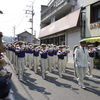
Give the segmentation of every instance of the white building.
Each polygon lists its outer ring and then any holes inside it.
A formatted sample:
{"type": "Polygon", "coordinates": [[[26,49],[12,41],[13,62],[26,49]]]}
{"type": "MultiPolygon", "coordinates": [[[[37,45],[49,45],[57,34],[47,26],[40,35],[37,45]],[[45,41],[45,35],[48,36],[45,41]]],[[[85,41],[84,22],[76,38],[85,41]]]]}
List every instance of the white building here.
{"type": "MultiPolygon", "coordinates": [[[[48,4],[47,6],[43,6],[42,4],[41,9],[41,28],[40,32],[39,37],[41,41],[41,43],[51,44],[52,43],[58,45],[63,45],[61,44],[69,45],[72,51],[74,45],[79,44],[79,40],[81,39],[81,33],[82,29],[80,24],[81,20],[81,8],[83,5],[83,0],[51,0],[48,4]]],[[[71,55],[70,55],[71,57],[73,56],[71,55]]]]}

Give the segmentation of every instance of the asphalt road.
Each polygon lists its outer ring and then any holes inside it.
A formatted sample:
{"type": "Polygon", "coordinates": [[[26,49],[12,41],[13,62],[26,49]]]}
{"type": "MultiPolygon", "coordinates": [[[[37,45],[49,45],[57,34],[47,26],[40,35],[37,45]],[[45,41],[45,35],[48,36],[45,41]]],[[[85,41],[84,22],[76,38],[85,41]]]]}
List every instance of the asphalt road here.
{"type": "Polygon", "coordinates": [[[66,70],[66,71],[61,79],[58,75],[58,71],[56,70],[55,70],[51,73],[48,72],[46,75],[46,79],[44,80],[42,79],[41,74],[41,70],[39,69],[37,74],[34,73],[33,70],[29,70],[29,68],[25,67],[24,80],[21,82],[19,81],[17,75],[16,75],[12,64],[6,66],[7,70],[8,70],[13,73],[12,80],[12,88],[14,92],[14,96],[15,100],[100,100],[100,70],[94,69],[93,72],[93,77],[89,77],[87,76],[84,81],[86,88],[86,90],[82,89],[77,83],[76,78],[74,76],[73,64],[68,63],[66,70]]]}

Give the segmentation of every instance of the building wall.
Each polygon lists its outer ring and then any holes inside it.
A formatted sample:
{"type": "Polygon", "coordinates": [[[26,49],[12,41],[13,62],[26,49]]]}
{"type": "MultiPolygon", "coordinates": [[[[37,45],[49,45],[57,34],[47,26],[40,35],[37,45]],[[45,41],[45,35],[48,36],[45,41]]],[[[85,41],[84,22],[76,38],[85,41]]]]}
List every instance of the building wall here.
{"type": "Polygon", "coordinates": [[[73,46],[78,45],[79,45],[80,37],[80,28],[73,28],[75,29],[71,29],[66,32],[66,34],[65,39],[67,44],[65,45],[68,45],[70,48],[70,53],[68,55],[68,60],[69,58],[68,62],[71,63],[73,62],[73,46]]]}
{"type": "Polygon", "coordinates": [[[26,40],[26,42],[31,42],[31,34],[25,33],[22,34],[18,36],[21,36],[19,37],[23,36],[27,37],[26,40]]]}
{"type": "Polygon", "coordinates": [[[100,1],[100,0],[84,0],[83,7],[85,7],[89,5],[94,3],[95,2],[100,1]]]}
{"type": "Polygon", "coordinates": [[[74,45],[79,45],[80,35],[80,29],[79,28],[75,28],[75,29],[68,30],[67,33],[67,40],[66,38],[68,45],[69,45],[71,50],[72,50],[74,45]]]}
{"type": "MultiPolygon", "coordinates": [[[[90,17],[92,17],[90,16],[90,5],[87,6],[86,8],[86,30],[85,30],[86,31],[86,37],[96,37],[96,36],[100,36],[100,28],[97,27],[97,28],[90,29],[90,25],[94,25],[95,24],[97,25],[97,23],[100,23],[100,21],[99,22],[95,22],[95,23],[90,23],[90,17]]],[[[98,1],[98,0],[91,0],[93,2],[93,1],[98,1]]],[[[89,2],[86,2],[89,3],[89,2]]],[[[92,3],[90,2],[90,3],[92,3]]],[[[88,1],[88,0],[87,0],[88,1]]],[[[90,1],[90,0],[89,1],[90,1]]]]}
{"type": "MultiPolygon", "coordinates": [[[[82,7],[83,7],[83,1],[85,0],[77,0],[77,5],[75,5],[73,10],[75,11],[76,10],[82,7]]],[[[87,0],[87,1],[88,1],[89,0],[87,0]]]]}

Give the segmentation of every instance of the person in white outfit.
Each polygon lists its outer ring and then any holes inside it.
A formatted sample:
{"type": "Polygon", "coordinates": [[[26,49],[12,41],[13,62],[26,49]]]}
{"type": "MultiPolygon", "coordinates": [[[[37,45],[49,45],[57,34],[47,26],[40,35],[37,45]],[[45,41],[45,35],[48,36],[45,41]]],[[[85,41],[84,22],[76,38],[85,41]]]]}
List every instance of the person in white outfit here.
{"type": "Polygon", "coordinates": [[[29,46],[28,51],[29,51],[28,55],[29,59],[28,57],[29,65],[29,69],[33,69],[34,64],[34,60],[32,59],[34,58],[33,53],[33,49],[34,49],[32,45],[33,44],[29,44],[29,46]]]}
{"type": "Polygon", "coordinates": [[[86,88],[83,82],[83,80],[86,74],[88,66],[89,57],[88,50],[84,47],[86,47],[86,41],[82,40],[80,42],[80,48],[75,50],[75,60],[77,64],[78,70],[78,78],[77,79],[78,83],[81,87],[81,88],[85,89],[86,88]]]}
{"type": "Polygon", "coordinates": [[[42,45],[42,49],[40,50],[41,60],[41,67],[42,71],[41,69],[42,73],[42,78],[45,79],[45,75],[48,68],[48,61],[47,63],[48,54],[46,53],[48,53],[46,49],[46,44],[42,44],[41,47],[42,45]]]}
{"type": "Polygon", "coordinates": [[[52,47],[51,46],[48,50],[48,64],[49,72],[51,73],[54,67],[54,59],[53,61],[54,52],[52,47]]]}
{"type": "Polygon", "coordinates": [[[23,79],[24,72],[25,66],[25,48],[23,46],[23,42],[19,42],[20,47],[18,47],[20,48],[15,51],[18,53],[18,77],[21,82],[23,79]]]}
{"type": "Polygon", "coordinates": [[[39,50],[39,45],[35,44],[37,45],[34,45],[33,55],[34,57],[34,71],[36,75],[39,65],[40,58],[39,60],[40,57],[39,56],[40,48],[39,50]]]}
{"type": "Polygon", "coordinates": [[[88,45],[89,49],[88,51],[89,55],[89,60],[88,73],[90,77],[94,76],[92,75],[92,71],[94,66],[94,58],[96,50],[94,48],[93,50],[93,45],[91,44],[92,45],[88,45]]]}
{"type": "Polygon", "coordinates": [[[78,70],[77,65],[75,61],[75,50],[79,48],[78,44],[77,46],[76,44],[73,48],[73,54],[74,66],[74,74],[76,77],[77,79],[78,75],[78,70]]]}
{"type": "Polygon", "coordinates": [[[64,52],[62,51],[63,47],[64,46],[59,46],[59,49],[57,53],[58,57],[58,65],[59,77],[62,77],[62,75],[64,68],[64,52]]]}

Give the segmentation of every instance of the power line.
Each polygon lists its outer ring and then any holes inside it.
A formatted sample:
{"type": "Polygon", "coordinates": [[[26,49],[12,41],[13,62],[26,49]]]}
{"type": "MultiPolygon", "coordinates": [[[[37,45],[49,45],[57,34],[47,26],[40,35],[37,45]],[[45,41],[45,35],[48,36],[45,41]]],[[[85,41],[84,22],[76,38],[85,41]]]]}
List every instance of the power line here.
{"type": "Polygon", "coordinates": [[[16,17],[9,20],[0,22],[1,23],[5,23],[16,19],[25,14],[21,14],[21,15],[16,17]]]}
{"type": "Polygon", "coordinates": [[[15,28],[18,28],[24,19],[25,15],[24,15],[21,20],[17,27],[15,28]]]}
{"type": "Polygon", "coordinates": [[[7,17],[8,18],[9,17],[16,16],[21,13],[22,14],[24,10],[20,12],[14,14],[14,13],[9,15],[3,16],[0,17],[1,19],[2,17],[2,19],[7,17]]]}
{"type": "Polygon", "coordinates": [[[35,16],[35,20],[38,27],[40,27],[40,26],[37,21],[36,17],[35,16]]]}

